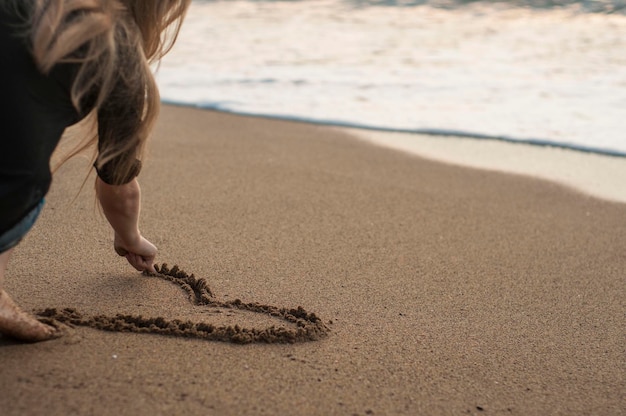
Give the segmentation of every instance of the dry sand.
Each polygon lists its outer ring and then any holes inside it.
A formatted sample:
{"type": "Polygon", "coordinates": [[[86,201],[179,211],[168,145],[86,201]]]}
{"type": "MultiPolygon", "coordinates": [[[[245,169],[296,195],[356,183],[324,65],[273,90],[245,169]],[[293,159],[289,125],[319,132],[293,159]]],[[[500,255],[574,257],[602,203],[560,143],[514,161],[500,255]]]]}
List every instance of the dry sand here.
{"type": "MultiPolygon", "coordinates": [[[[144,192],[143,231],[160,249],[159,259],[206,278],[216,298],[293,308],[300,306],[320,317],[331,332],[318,341],[289,344],[238,344],[144,334],[107,332],[81,327],[69,329],[63,339],[25,346],[0,338],[0,407],[2,415],[134,414],[238,415],[247,414],[391,415],[504,414],[518,415],[573,414],[617,415],[626,413],[625,289],[626,285],[626,205],[599,200],[546,181],[443,164],[368,144],[326,127],[240,117],[184,108],[165,107],[141,181],[144,192]]],[[[190,304],[186,293],[169,282],[137,274],[114,255],[106,222],[97,214],[90,186],[71,204],[89,163],[76,158],[58,172],[40,222],[17,251],[8,273],[7,290],[27,309],[72,307],[84,314],[110,316],[120,313],[255,328],[288,324],[249,311],[208,309],[190,304]]]]}

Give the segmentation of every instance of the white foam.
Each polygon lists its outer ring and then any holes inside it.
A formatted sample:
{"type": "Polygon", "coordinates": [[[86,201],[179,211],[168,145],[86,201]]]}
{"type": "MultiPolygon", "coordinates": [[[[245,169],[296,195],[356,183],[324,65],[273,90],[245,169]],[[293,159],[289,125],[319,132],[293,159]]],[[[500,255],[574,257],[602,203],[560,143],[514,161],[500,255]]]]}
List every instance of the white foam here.
{"type": "Polygon", "coordinates": [[[336,121],[362,125],[408,129],[430,128],[462,131],[517,138],[543,139],[576,146],[606,149],[626,153],[622,122],[626,105],[626,16],[578,13],[570,9],[540,11],[485,4],[479,4],[448,10],[428,6],[412,7],[367,6],[359,8],[338,0],[312,0],[305,2],[194,2],[175,49],[163,62],[158,77],[162,95],[166,101],[196,105],[241,113],[273,115],[321,121],[336,121]]]}

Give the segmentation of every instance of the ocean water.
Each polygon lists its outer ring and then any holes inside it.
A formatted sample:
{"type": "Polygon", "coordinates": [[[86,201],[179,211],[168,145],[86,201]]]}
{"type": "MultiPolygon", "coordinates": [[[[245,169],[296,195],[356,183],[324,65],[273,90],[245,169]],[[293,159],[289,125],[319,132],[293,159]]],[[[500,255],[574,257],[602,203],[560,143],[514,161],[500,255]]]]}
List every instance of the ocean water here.
{"type": "Polygon", "coordinates": [[[162,62],[157,75],[163,101],[237,113],[388,130],[504,139],[562,146],[626,156],[626,0],[612,1],[523,0],[498,2],[402,0],[375,1],[319,0],[295,1],[197,1],[193,2],[175,48],[162,62]]]}

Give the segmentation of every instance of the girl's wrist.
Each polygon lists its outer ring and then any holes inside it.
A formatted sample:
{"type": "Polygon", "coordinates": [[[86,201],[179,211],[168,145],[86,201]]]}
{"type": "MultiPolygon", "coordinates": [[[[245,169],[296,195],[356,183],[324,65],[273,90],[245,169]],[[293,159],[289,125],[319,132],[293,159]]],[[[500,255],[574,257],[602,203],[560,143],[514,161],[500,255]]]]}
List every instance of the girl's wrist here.
{"type": "Polygon", "coordinates": [[[141,239],[141,235],[140,230],[136,229],[130,232],[121,232],[115,231],[115,244],[120,245],[126,247],[135,247],[140,243],[141,239]]]}

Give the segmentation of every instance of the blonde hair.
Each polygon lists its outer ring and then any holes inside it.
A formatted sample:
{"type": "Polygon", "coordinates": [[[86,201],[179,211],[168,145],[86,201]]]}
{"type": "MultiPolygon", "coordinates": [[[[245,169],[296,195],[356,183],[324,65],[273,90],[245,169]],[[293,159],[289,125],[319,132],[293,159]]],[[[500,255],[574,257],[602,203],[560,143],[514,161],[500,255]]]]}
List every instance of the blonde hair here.
{"type": "Polygon", "coordinates": [[[67,159],[98,141],[100,146],[95,165],[99,168],[115,159],[114,181],[119,182],[135,168],[136,159],[141,159],[145,143],[154,126],[160,105],[159,93],[150,65],[157,62],[171,49],[178,35],[181,24],[191,0],[1,0],[12,4],[18,10],[27,7],[29,12],[28,31],[33,56],[41,72],[47,74],[58,64],[76,64],[77,70],[71,89],[71,101],[80,115],[88,115],[93,122],[98,115],[97,135],[95,122],[91,124],[89,136],[85,142],[63,160],[67,159]]]}

